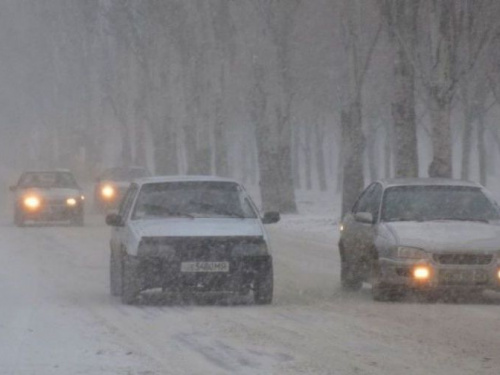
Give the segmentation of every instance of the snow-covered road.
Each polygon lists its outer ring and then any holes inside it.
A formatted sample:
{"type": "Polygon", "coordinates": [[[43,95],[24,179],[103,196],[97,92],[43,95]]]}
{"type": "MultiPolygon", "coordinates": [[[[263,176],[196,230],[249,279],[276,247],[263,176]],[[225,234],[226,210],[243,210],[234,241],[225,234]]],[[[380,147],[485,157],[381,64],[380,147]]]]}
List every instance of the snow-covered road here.
{"type": "Polygon", "coordinates": [[[372,302],[368,288],[354,295],[340,293],[338,256],[336,246],[336,228],[325,226],[327,233],[315,234],[295,222],[286,222],[270,228],[275,258],[275,300],[272,306],[235,305],[221,306],[202,303],[185,306],[173,303],[151,302],[141,306],[125,306],[108,294],[108,249],[109,229],[102,225],[102,218],[95,216],[85,228],[57,227],[15,228],[6,217],[0,224],[0,375],[138,374],[143,375],[180,374],[500,374],[500,300],[494,294],[480,303],[457,304],[404,302],[387,304],[372,302]]]}

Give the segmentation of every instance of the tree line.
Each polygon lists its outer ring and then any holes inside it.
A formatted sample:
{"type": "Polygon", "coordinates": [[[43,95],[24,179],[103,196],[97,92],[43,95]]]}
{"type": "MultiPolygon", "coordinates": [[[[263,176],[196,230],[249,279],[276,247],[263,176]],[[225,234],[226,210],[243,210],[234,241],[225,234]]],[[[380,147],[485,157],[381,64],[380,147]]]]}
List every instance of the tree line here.
{"type": "Polygon", "coordinates": [[[367,182],[380,177],[452,176],[488,182],[488,174],[494,175],[500,156],[500,134],[497,120],[500,94],[499,36],[500,32],[500,4],[494,0],[238,0],[55,0],[39,1],[11,2],[11,14],[24,21],[14,42],[23,41],[21,48],[7,37],[15,21],[5,20],[0,46],[7,45],[7,54],[20,67],[15,76],[20,89],[15,95],[24,106],[13,118],[20,129],[31,129],[29,138],[23,130],[18,139],[27,148],[32,162],[50,166],[76,166],[89,176],[108,163],[147,165],[158,174],[212,174],[232,176],[259,187],[263,208],[288,212],[296,212],[295,189],[316,189],[342,192],[342,212],[348,209],[367,182]]]}

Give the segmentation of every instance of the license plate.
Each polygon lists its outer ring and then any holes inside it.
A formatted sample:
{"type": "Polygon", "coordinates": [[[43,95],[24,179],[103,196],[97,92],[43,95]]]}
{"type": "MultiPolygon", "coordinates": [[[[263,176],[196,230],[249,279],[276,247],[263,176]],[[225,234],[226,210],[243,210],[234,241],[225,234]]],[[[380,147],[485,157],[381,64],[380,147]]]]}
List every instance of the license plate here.
{"type": "Polygon", "coordinates": [[[191,273],[200,272],[229,272],[229,262],[181,262],[181,272],[191,273]]]}
{"type": "Polygon", "coordinates": [[[487,283],[488,279],[487,273],[481,270],[449,270],[445,271],[440,271],[440,281],[446,284],[480,284],[487,283]]]}

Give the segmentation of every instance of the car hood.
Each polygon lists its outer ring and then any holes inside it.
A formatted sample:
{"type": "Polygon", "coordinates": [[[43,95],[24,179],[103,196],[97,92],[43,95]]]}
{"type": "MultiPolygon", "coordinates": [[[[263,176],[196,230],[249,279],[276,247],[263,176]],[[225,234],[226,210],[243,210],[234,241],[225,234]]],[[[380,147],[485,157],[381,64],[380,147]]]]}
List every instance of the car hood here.
{"type": "Polygon", "coordinates": [[[32,189],[24,189],[17,194],[20,196],[24,196],[28,194],[35,194],[40,196],[45,199],[51,199],[55,200],[60,199],[64,199],[72,197],[77,197],[81,195],[81,191],[76,189],[60,188],[43,189],[37,188],[32,189]]]}
{"type": "Polygon", "coordinates": [[[171,218],[167,219],[153,219],[132,221],[130,225],[133,230],[141,237],[209,237],[250,236],[263,236],[264,234],[258,219],[211,218],[171,218]]]}
{"type": "Polygon", "coordinates": [[[393,239],[396,246],[409,246],[416,247],[435,252],[464,252],[473,250],[480,251],[496,251],[500,250],[500,226],[497,222],[493,224],[473,222],[443,221],[434,221],[432,222],[404,222],[384,223],[384,229],[393,239]]]}

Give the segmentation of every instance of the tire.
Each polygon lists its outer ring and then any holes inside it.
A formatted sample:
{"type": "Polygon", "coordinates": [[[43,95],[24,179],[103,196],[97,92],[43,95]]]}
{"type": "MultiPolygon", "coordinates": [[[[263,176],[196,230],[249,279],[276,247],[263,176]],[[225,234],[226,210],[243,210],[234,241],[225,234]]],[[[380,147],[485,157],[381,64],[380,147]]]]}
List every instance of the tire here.
{"type": "Polygon", "coordinates": [[[22,213],[19,209],[15,209],[14,216],[14,224],[18,227],[24,227],[25,225],[25,221],[24,217],[22,213]]]}
{"type": "Polygon", "coordinates": [[[363,278],[361,274],[361,269],[355,264],[350,263],[344,260],[341,264],[341,285],[343,290],[351,292],[354,291],[358,291],[362,288],[363,278]]]}
{"type": "Polygon", "coordinates": [[[121,296],[122,292],[122,260],[120,254],[116,251],[111,250],[110,255],[110,294],[113,296],[121,296]]]}
{"type": "Polygon", "coordinates": [[[254,283],[254,303],[258,305],[267,305],[272,303],[273,295],[273,271],[272,262],[264,266],[259,272],[256,276],[254,283]]]}
{"type": "Polygon", "coordinates": [[[122,269],[121,278],[122,290],[121,297],[122,303],[127,304],[133,304],[136,300],[138,296],[141,291],[141,283],[139,269],[139,262],[125,255],[122,258],[122,269]]]}

